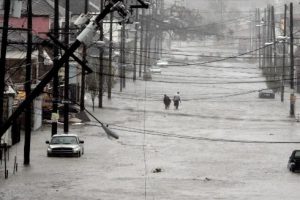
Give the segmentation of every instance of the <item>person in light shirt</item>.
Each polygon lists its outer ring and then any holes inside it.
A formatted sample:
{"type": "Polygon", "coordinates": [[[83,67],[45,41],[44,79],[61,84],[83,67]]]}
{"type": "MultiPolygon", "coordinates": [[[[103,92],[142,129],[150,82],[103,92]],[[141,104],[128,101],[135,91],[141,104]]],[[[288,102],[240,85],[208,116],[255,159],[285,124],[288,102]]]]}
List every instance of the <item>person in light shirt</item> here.
{"type": "Polygon", "coordinates": [[[179,101],[181,104],[181,101],[180,96],[178,91],[174,96],[173,99],[175,109],[178,109],[179,105],[179,101]]]}

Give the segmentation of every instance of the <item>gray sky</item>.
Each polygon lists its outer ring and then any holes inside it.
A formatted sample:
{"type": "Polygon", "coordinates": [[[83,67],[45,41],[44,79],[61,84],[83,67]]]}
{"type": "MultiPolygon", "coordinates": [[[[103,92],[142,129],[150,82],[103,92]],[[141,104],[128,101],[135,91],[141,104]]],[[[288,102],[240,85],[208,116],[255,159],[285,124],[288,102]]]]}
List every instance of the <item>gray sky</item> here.
{"type": "MultiPolygon", "coordinates": [[[[234,7],[240,10],[250,10],[250,8],[260,8],[265,7],[268,3],[274,5],[278,5],[278,4],[282,5],[285,3],[293,2],[297,3],[300,1],[292,0],[220,0],[218,1],[222,1],[229,7],[234,7]]],[[[165,0],[166,4],[166,5],[170,5],[174,3],[175,1],[180,2],[180,1],[185,2],[186,2],[186,5],[191,8],[196,8],[202,10],[206,10],[207,8],[207,2],[212,1],[214,0],[165,0]]],[[[219,0],[215,0],[217,1],[219,0]]]]}

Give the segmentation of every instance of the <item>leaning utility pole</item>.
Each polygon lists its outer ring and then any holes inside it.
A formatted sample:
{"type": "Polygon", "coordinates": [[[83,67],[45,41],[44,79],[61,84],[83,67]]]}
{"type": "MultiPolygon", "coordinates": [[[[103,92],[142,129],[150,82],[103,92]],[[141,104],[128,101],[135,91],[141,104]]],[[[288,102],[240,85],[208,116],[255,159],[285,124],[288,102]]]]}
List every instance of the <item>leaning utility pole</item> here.
{"type": "MultiPolygon", "coordinates": [[[[57,118],[58,112],[58,107],[59,91],[58,89],[59,85],[58,72],[54,74],[53,81],[53,88],[52,86],[53,94],[53,98],[52,103],[53,101],[52,114],[52,135],[57,134],[57,124],[58,116],[57,118]]],[[[54,32],[54,36],[57,40],[59,37],[59,0],[55,0],[54,5],[54,32]]],[[[59,53],[59,48],[56,44],[54,47],[54,54],[53,52],[54,58],[53,64],[55,67],[58,63],[59,57],[58,59],[59,53]]]]}
{"type": "MultiPolygon", "coordinates": [[[[97,28],[100,21],[103,20],[106,15],[111,12],[115,10],[112,9],[115,8],[119,9],[118,11],[126,17],[128,12],[124,9],[125,6],[123,5],[121,0],[110,0],[106,5],[104,10],[92,20],[91,20],[87,26],[77,37],[74,43],[68,48],[63,45],[53,37],[49,33],[48,35],[54,42],[65,50],[65,52],[62,56],[58,61],[57,65],[55,65],[51,68],[40,82],[24,100],[20,104],[16,109],[3,124],[0,130],[0,139],[11,125],[13,121],[17,119],[27,106],[37,97],[43,92],[44,88],[58,72],[59,70],[65,62],[70,57],[74,58],[78,62],[91,74],[92,70],[86,66],[83,62],[74,55],[74,53],[80,46],[83,43],[87,44],[90,40],[97,28]]],[[[137,0],[142,5],[136,5],[140,8],[144,8],[148,9],[149,5],[141,0],[137,0]]],[[[110,130],[101,123],[102,127],[106,133],[110,135],[110,130]]]]}
{"type": "Polygon", "coordinates": [[[294,45],[293,28],[293,3],[290,3],[290,87],[292,91],[291,90],[290,99],[290,115],[291,117],[295,117],[295,104],[296,98],[294,94],[294,45]]]}
{"type": "MultiPolygon", "coordinates": [[[[98,101],[98,107],[101,108],[103,107],[103,82],[104,77],[103,75],[104,69],[103,60],[104,54],[104,50],[103,48],[99,48],[100,53],[99,58],[99,77],[99,84],[98,101]]],[[[104,39],[103,27],[103,23],[102,20],[99,24],[100,34],[100,41],[103,41],[104,39]]],[[[104,11],[103,10],[104,4],[104,0],[101,0],[100,3],[100,12],[104,11]]]]}
{"type": "MultiPolygon", "coordinates": [[[[30,94],[31,92],[31,80],[32,82],[31,75],[32,61],[31,57],[32,51],[32,0],[27,0],[27,44],[26,65],[26,69],[25,88],[26,96],[30,94]]],[[[25,112],[25,129],[24,150],[24,165],[29,165],[30,161],[30,151],[31,135],[31,131],[32,119],[31,121],[32,113],[32,104],[30,104],[26,107],[25,112]]]]}
{"type": "Polygon", "coordinates": [[[284,26],[283,28],[284,40],[282,44],[283,44],[283,52],[282,65],[281,84],[281,102],[284,102],[284,88],[285,80],[284,82],[285,78],[285,67],[286,59],[285,61],[286,47],[286,28],[287,12],[287,6],[285,3],[284,8],[284,22],[283,26],[284,26]]]}
{"type": "MultiPolygon", "coordinates": [[[[81,87],[80,104],[80,111],[84,111],[85,109],[85,104],[84,100],[85,102],[84,96],[85,98],[85,82],[86,80],[85,75],[85,71],[86,70],[82,69],[81,78],[81,87]]],[[[83,61],[84,62],[86,63],[87,50],[86,45],[83,45],[82,55],[83,61]]],[[[84,13],[87,14],[88,12],[88,10],[89,0],[85,0],[85,4],[84,13]]]]}
{"type": "MultiPolygon", "coordinates": [[[[8,41],[7,41],[9,25],[9,20],[10,4],[10,0],[5,0],[4,5],[4,14],[3,25],[2,36],[1,49],[0,68],[0,127],[2,127],[3,123],[3,105],[5,86],[5,82],[6,62],[6,54],[8,41]]],[[[0,137],[1,139],[1,135],[0,137]]]]}
{"type": "MultiPolygon", "coordinates": [[[[64,86],[64,126],[64,133],[68,133],[69,131],[69,59],[67,59],[65,63],[64,86]]],[[[69,30],[70,32],[69,25],[69,17],[70,15],[69,10],[70,6],[69,1],[71,0],[65,0],[66,5],[65,10],[65,29],[64,42],[66,47],[70,46],[69,45],[69,30]]]]}

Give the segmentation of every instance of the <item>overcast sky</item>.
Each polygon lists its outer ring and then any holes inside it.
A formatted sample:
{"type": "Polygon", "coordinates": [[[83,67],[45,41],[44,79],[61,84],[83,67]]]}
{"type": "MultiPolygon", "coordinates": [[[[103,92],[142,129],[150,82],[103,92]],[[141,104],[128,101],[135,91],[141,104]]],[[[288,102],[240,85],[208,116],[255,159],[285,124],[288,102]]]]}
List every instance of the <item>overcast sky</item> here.
{"type": "MultiPolygon", "coordinates": [[[[235,7],[240,10],[249,10],[252,8],[260,8],[265,7],[268,3],[274,5],[279,4],[283,5],[285,3],[293,2],[296,3],[300,2],[297,0],[220,0],[218,1],[222,1],[229,7],[235,7]]],[[[191,8],[196,8],[202,10],[206,10],[207,8],[207,2],[211,1],[215,1],[213,0],[165,0],[167,6],[171,5],[172,4],[176,1],[178,2],[183,1],[181,2],[186,2],[186,5],[191,8]]],[[[214,0],[217,1],[219,0],[214,0]]]]}

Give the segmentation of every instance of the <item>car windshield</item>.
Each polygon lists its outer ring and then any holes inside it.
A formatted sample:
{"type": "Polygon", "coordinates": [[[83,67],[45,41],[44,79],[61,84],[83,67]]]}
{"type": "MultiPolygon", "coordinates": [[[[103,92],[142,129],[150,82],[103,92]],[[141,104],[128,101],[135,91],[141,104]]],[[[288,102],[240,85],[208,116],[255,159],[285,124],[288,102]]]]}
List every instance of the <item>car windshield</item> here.
{"type": "Polygon", "coordinates": [[[300,151],[296,151],[295,153],[295,157],[298,158],[300,158],[300,151]]]}
{"type": "Polygon", "coordinates": [[[273,90],[262,90],[263,93],[273,93],[273,90]]]}
{"type": "Polygon", "coordinates": [[[77,144],[77,140],[76,137],[68,136],[61,136],[57,137],[53,137],[51,141],[51,144],[77,144]]]}

